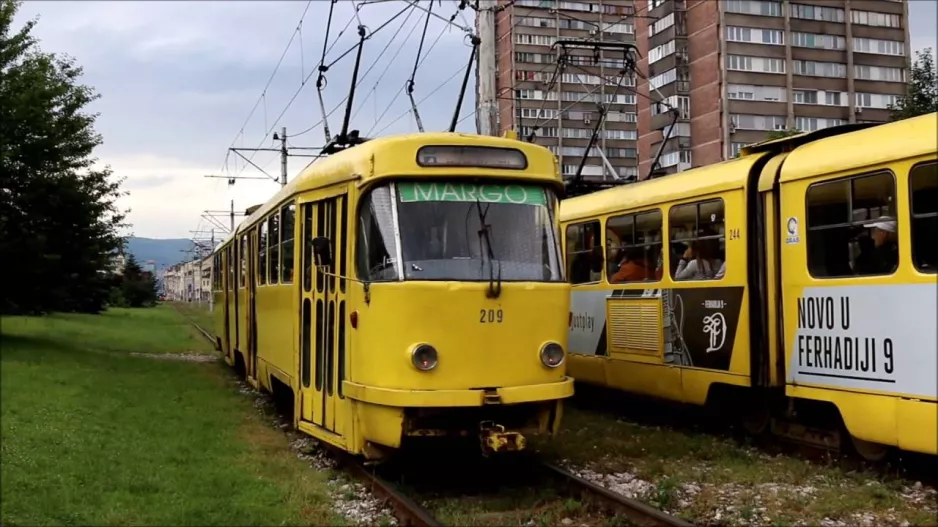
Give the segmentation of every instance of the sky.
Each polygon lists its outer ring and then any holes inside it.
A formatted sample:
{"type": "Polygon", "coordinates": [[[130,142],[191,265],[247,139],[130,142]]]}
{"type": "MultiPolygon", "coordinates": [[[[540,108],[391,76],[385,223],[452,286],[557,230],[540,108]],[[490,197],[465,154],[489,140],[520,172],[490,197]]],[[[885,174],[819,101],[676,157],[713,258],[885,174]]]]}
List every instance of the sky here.
{"type": "MultiPolygon", "coordinates": [[[[207,175],[265,176],[228,151],[229,147],[273,148],[272,132],[285,125],[291,147],[320,147],[324,141],[315,70],[321,61],[330,2],[320,0],[306,1],[29,1],[22,4],[16,26],[38,17],[34,32],[43,51],[71,55],[84,69],[83,83],[94,87],[101,96],[89,109],[100,114],[95,127],[105,140],[95,153],[101,164],[109,165],[117,176],[126,178],[121,206],[129,209],[132,235],[157,238],[209,237],[213,224],[202,217],[204,211],[227,211],[233,199],[237,212],[266,200],[279,190],[279,184],[269,180],[239,180],[230,188],[225,179],[203,177],[207,175]]],[[[325,62],[329,64],[358,43],[356,28],[359,21],[375,34],[364,45],[360,78],[350,127],[370,136],[418,131],[403,88],[414,67],[425,17],[421,10],[407,10],[381,29],[382,25],[408,6],[401,0],[365,4],[355,17],[355,2],[341,1],[336,4],[325,62]]],[[[445,130],[450,123],[470,51],[464,30],[431,17],[413,92],[426,130],[445,130]]],[[[323,92],[327,113],[338,107],[327,121],[333,135],[339,131],[355,58],[354,50],[327,70],[323,92]]],[[[936,46],[936,0],[910,0],[910,28],[913,50],[936,46]]],[[[470,77],[458,130],[474,132],[474,77],[470,77]]],[[[274,177],[280,173],[278,152],[257,152],[252,160],[274,177]]],[[[455,0],[445,0],[433,10],[447,19],[457,12],[455,0]]],[[[290,177],[298,173],[311,159],[291,156],[288,171],[290,177]]],[[[471,10],[457,14],[453,23],[465,27],[473,26],[471,10]]],[[[216,220],[227,226],[228,217],[219,215],[216,220]]],[[[215,226],[215,237],[223,237],[222,230],[215,226]]]]}

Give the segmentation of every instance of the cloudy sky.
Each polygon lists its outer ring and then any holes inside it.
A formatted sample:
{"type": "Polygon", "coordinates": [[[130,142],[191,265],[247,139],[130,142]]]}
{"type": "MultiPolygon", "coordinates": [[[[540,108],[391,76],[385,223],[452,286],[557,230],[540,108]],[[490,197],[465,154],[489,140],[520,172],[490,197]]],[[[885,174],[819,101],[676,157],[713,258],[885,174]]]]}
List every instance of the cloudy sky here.
{"type": "MultiPolygon", "coordinates": [[[[126,176],[124,205],[130,208],[133,235],[160,238],[189,237],[194,229],[206,233],[212,225],[200,216],[204,210],[227,210],[233,198],[237,211],[264,201],[280,188],[273,181],[241,180],[229,188],[225,180],[203,177],[222,174],[263,175],[227,153],[228,147],[272,147],[270,132],[286,125],[291,145],[301,147],[321,146],[324,137],[315,85],[316,75],[302,84],[321,60],[329,2],[316,0],[310,3],[299,32],[296,27],[308,5],[306,1],[148,2],[114,1],[25,1],[18,15],[19,22],[40,17],[34,32],[45,51],[71,54],[85,69],[84,83],[94,86],[101,96],[92,109],[101,114],[96,125],[105,141],[96,154],[119,175],[126,176]],[[282,61],[265,92],[264,87],[282,56],[282,61]]],[[[362,74],[377,60],[376,66],[362,80],[355,99],[352,127],[374,135],[417,131],[402,89],[412,70],[423,25],[424,13],[410,9],[375,34],[364,46],[362,74]]],[[[427,99],[417,107],[427,130],[443,130],[449,125],[469,51],[461,30],[435,18],[430,23],[424,48],[426,57],[416,76],[415,99],[427,99]]],[[[339,130],[344,106],[339,107],[349,88],[354,52],[329,69],[324,96],[327,111],[340,107],[328,120],[333,135],[339,130]]],[[[910,0],[912,48],[936,47],[936,0],[910,0]]],[[[329,43],[347,26],[325,58],[329,64],[357,43],[354,3],[342,0],[336,6],[329,43]]],[[[357,16],[373,32],[407,5],[399,0],[365,5],[357,16]]],[[[475,131],[473,83],[471,79],[459,130],[475,131]]],[[[261,151],[252,159],[274,176],[279,174],[279,154],[261,151]]],[[[456,12],[457,1],[445,0],[434,9],[447,19],[456,12]]],[[[292,157],[289,170],[291,177],[310,160],[292,157]]],[[[471,11],[455,17],[455,24],[471,26],[471,11]]]]}

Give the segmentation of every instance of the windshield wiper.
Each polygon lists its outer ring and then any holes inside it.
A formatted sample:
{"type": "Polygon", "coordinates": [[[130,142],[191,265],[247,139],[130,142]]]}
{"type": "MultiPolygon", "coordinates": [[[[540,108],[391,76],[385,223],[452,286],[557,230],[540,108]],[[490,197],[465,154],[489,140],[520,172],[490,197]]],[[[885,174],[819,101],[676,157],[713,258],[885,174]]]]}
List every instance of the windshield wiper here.
{"type": "Polygon", "coordinates": [[[480,229],[478,232],[480,239],[485,241],[486,249],[490,262],[489,271],[489,287],[486,296],[489,298],[499,298],[501,291],[501,267],[499,262],[496,279],[494,267],[496,262],[492,246],[491,237],[491,225],[486,224],[485,221],[490,204],[489,203],[483,213],[480,201],[476,198],[476,202],[480,225],[480,229]]]}

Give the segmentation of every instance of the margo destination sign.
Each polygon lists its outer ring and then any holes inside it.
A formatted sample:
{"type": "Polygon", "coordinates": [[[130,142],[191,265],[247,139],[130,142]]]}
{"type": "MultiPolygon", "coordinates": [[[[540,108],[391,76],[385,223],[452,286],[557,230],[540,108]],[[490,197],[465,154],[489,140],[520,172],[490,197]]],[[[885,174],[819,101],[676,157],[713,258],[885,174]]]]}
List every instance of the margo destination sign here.
{"type": "Polygon", "coordinates": [[[415,202],[471,202],[534,205],[546,205],[545,191],[540,187],[535,185],[503,184],[481,184],[450,182],[399,182],[397,186],[398,194],[402,203],[415,202]]]}

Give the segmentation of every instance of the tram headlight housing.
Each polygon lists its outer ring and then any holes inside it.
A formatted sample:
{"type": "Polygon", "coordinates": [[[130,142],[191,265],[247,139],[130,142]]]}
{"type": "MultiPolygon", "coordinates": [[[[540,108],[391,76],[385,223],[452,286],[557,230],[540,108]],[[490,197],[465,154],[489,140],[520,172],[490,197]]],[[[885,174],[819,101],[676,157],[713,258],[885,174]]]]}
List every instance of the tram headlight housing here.
{"type": "Polygon", "coordinates": [[[435,348],[427,344],[420,344],[415,347],[411,353],[412,363],[419,371],[431,371],[438,365],[438,354],[435,348]]]}
{"type": "Polygon", "coordinates": [[[549,342],[542,347],[539,355],[542,363],[545,367],[552,368],[556,368],[563,364],[565,356],[563,348],[557,343],[549,342]]]}

